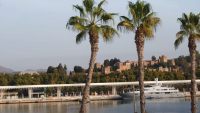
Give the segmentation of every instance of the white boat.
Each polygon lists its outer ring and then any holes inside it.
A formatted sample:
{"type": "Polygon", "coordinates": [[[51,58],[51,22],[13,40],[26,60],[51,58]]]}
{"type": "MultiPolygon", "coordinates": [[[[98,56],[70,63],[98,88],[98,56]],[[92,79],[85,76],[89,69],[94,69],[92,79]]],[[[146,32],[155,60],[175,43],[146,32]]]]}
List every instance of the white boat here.
{"type": "MultiPolygon", "coordinates": [[[[180,90],[173,88],[175,87],[170,87],[162,86],[162,84],[158,83],[158,78],[155,78],[155,84],[148,87],[144,87],[145,98],[149,99],[154,98],[169,98],[184,97],[184,93],[179,91],[180,90]]],[[[121,96],[124,98],[133,98],[134,95],[137,99],[140,95],[140,91],[138,90],[134,91],[128,92],[122,94],[121,96]]]]}

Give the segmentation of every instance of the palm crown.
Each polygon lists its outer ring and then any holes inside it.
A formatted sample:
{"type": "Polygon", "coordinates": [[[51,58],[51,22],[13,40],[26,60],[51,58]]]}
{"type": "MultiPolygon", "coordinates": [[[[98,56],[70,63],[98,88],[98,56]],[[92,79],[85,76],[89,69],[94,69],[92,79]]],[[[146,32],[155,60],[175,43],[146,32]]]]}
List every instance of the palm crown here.
{"type": "Polygon", "coordinates": [[[123,16],[120,17],[121,21],[118,25],[118,29],[128,31],[132,31],[139,30],[139,28],[144,35],[144,36],[150,38],[154,36],[154,31],[159,23],[160,23],[160,19],[157,17],[156,17],[154,12],[152,12],[150,4],[143,1],[138,1],[135,3],[129,2],[128,6],[129,12],[129,17],[123,16]]]}
{"type": "Polygon", "coordinates": [[[79,32],[76,37],[76,43],[79,43],[86,38],[87,34],[91,32],[97,35],[97,37],[89,37],[92,38],[97,38],[97,39],[90,39],[91,42],[91,40],[98,41],[98,36],[99,35],[101,35],[103,37],[104,41],[108,41],[112,39],[117,33],[117,31],[111,26],[109,26],[109,23],[114,21],[113,17],[117,14],[113,13],[109,13],[105,11],[102,7],[102,6],[105,2],[105,0],[102,0],[96,7],[94,0],[83,0],[83,6],[78,5],[74,5],[75,10],[79,11],[80,15],[78,16],[73,16],[69,19],[67,24],[67,28],[78,31],[79,32]]]}
{"type": "Polygon", "coordinates": [[[177,32],[176,37],[177,38],[174,43],[176,49],[177,47],[178,49],[178,47],[182,42],[184,39],[184,37],[194,38],[196,40],[200,40],[200,14],[194,15],[196,14],[191,13],[188,15],[187,15],[184,13],[183,12],[182,18],[178,18],[178,22],[179,21],[181,25],[180,26],[180,30],[181,31],[177,32]]]}

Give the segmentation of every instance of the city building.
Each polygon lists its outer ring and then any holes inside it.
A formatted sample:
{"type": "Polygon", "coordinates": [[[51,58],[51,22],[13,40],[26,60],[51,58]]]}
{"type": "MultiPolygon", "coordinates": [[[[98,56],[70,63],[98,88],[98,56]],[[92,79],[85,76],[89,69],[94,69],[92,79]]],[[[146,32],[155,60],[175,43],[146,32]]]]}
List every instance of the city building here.
{"type": "Polygon", "coordinates": [[[175,60],[174,59],[170,59],[169,61],[168,59],[168,63],[173,66],[177,65],[175,64],[175,60]]]}
{"type": "Polygon", "coordinates": [[[138,62],[137,61],[133,61],[132,63],[132,67],[137,67],[138,66],[138,62]]]}
{"type": "Polygon", "coordinates": [[[168,60],[167,56],[163,55],[159,57],[159,62],[162,63],[167,63],[168,61],[168,60]]]}
{"type": "Polygon", "coordinates": [[[36,71],[23,71],[19,73],[19,75],[23,75],[27,74],[32,75],[38,75],[40,74],[36,71]]]}
{"type": "Polygon", "coordinates": [[[169,72],[169,68],[165,67],[165,68],[161,66],[158,68],[158,71],[165,72],[169,72]]]}
{"type": "Polygon", "coordinates": [[[132,66],[131,62],[125,61],[127,62],[120,62],[116,63],[117,69],[118,73],[119,72],[131,69],[131,64],[132,66]]]}
{"type": "Polygon", "coordinates": [[[106,74],[110,74],[111,72],[111,66],[107,66],[103,68],[103,73],[106,74]]]}
{"type": "Polygon", "coordinates": [[[102,68],[102,64],[98,63],[95,63],[95,67],[98,69],[101,69],[102,68]]]}
{"type": "Polygon", "coordinates": [[[143,63],[145,67],[152,65],[151,64],[151,60],[145,60],[143,63]]]}

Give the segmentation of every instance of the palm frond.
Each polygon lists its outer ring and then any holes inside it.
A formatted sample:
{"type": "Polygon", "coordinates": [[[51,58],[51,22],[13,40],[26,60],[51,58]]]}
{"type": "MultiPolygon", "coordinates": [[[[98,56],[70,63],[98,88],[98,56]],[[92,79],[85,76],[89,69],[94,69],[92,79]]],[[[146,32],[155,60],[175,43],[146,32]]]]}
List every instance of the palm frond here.
{"type": "Polygon", "coordinates": [[[98,5],[98,8],[101,8],[104,3],[106,3],[106,0],[102,0],[98,5]]]}
{"type": "Polygon", "coordinates": [[[150,12],[147,14],[143,16],[145,17],[141,18],[142,22],[146,21],[148,19],[156,16],[156,13],[154,12],[150,12]]]}
{"type": "Polygon", "coordinates": [[[94,7],[93,10],[93,18],[97,17],[98,20],[102,14],[105,13],[105,10],[100,7],[94,7]]]}
{"type": "Polygon", "coordinates": [[[66,28],[74,30],[81,31],[86,29],[86,26],[84,25],[86,21],[87,22],[88,21],[83,18],[76,16],[74,16],[70,18],[66,26],[66,28]]]}
{"type": "Polygon", "coordinates": [[[86,30],[86,27],[84,25],[80,24],[78,24],[78,23],[74,25],[74,30],[81,31],[86,30]]]}
{"type": "Polygon", "coordinates": [[[195,39],[199,42],[200,42],[200,33],[199,33],[195,35],[195,39]]]}
{"type": "Polygon", "coordinates": [[[126,32],[124,31],[132,31],[136,28],[135,27],[132,20],[125,16],[120,16],[120,18],[121,22],[119,24],[118,22],[117,28],[118,30],[126,32]]]}
{"type": "Polygon", "coordinates": [[[155,32],[156,31],[158,26],[161,24],[161,19],[157,17],[154,17],[153,22],[152,26],[153,24],[154,27],[155,32]]]}
{"type": "Polygon", "coordinates": [[[155,12],[152,11],[151,6],[150,4],[142,1],[141,2],[137,2],[137,9],[134,9],[138,12],[137,13],[138,20],[136,20],[140,29],[142,30],[146,38],[147,37],[149,39],[153,37],[154,35],[154,30],[155,32],[158,25],[159,25],[161,20],[160,19],[160,18],[156,16],[155,12]],[[142,11],[139,11],[140,10],[142,11]],[[139,14],[140,13],[142,14],[139,14]]]}
{"type": "Polygon", "coordinates": [[[93,7],[93,12],[92,10],[93,14],[93,18],[95,18],[95,15],[99,20],[99,16],[103,14],[104,12],[105,14],[105,11],[102,7],[102,5],[106,3],[106,0],[103,0],[100,2],[99,3],[96,7],[93,7]]]}
{"type": "MultiPolygon", "coordinates": [[[[199,23],[197,26],[197,32],[200,33],[200,20],[199,23]]],[[[199,17],[200,19],[200,16],[199,17]]]]}
{"type": "Polygon", "coordinates": [[[176,33],[176,37],[178,38],[186,36],[188,36],[187,32],[185,31],[180,31],[176,33]]]}
{"type": "Polygon", "coordinates": [[[138,20],[137,19],[138,22],[140,21],[138,21],[139,20],[142,18],[143,18],[144,14],[143,15],[143,10],[145,3],[144,1],[137,1],[135,4],[135,11],[138,19],[138,20]]]}
{"type": "Polygon", "coordinates": [[[107,25],[103,25],[99,28],[101,29],[100,32],[103,38],[103,40],[107,42],[107,41],[111,41],[115,35],[119,36],[118,32],[112,27],[107,25]]]}
{"type": "Polygon", "coordinates": [[[154,31],[152,30],[154,30],[152,26],[146,26],[144,25],[142,29],[144,34],[147,40],[148,39],[152,39],[150,38],[154,37],[154,31]]]}
{"type": "Polygon", "coordinates": [[[123,31],[133,31],[135,27],[130,21],[125,21],[127,20],[123,21],[122,20],[119,24],[118,22],[117,28],[118,30],[123,31]]]}
{"type": "Polygon", "coordinates": [[[156,15],[152,10],[151,6],[150,4],[143,1],[138,0],[137,2],[133,3],[134,2],[130,2],[128,3],[129,13],[129,17],[132,17],[132,19],[126,18],[128,17],[123,16],[119,19],[122,21],[118,24],[117,28],[120,30],[129,31],[133,31],[136,27],[137,29],[140,28],[141,30],[141,32],[143,32],[146,38],[147,37],[149,39],[154,36],[154,30],[156,31],[157,26],[159,25],[161,20],[156,15]]]}
{"type": "Polygon", "coordinates": [[[92,12],[92,11],[94,4],[94,0],[83,0],[83,4],[85,8],[86,12],[92,12]]]}
{"type": "Polygon", "coordinates": [[[198,36],[199,33],[200,35],[200,18],[198,14],[195,14],[191,12],[191,14],[190,12],[187,16],[187,14],[183,13],[181,18],[178,18],[178,20],[180,23],[180,28],[182,32],[178,32],[177,35],[177,37],[187,36],[189,38],[190,36],[194,36],[195,38],[195,40],[198,36]]]}
{"type": "Polygon", "coordinates": [[[183,13],[182,18],[184,20],[187,22],[189,21],[187,14],[183,13]]]}
{"type": "Polygon", "coordinates": [[[177,38],[174,43],[175,49],[177,49],[181,43],[182,43],[184,38],[182,37],[178,38],[177,38]]]}
{"type": "Polygon", "coordinates": [[[76,39],[76,43],[78,44],[82,42],[82,41],[86,39],[87,31],[85,30],[83,31],[81,31],[81,32],[77,34],[76,39]]]}
{"type": "Polygon", "coordinates": [[[120,20],[123,21],[123,20],[130,21],[131,23],[132,20],[125,16],[120,16],[120,20]]]}
{"type": "Polygon", "coordinates": [[[70,17],[70,19],[68,21],[69,24],[72,25],[76,24],[77,23],[84,24],[88,23],[88,20],[84,18],[76,16],[74,16],[70,17]]]}
{"type": "Polygon", "coordinates": [[[73,8],[74,6],[75,10],[78,10],[80,14],[81,18],[83,16],[85,16],[84,8],[81,6],[77,5],[73,5],[73,8]]]}
{"type": "Polygon", "coordinates": [[[147,16],[144,20],[143,24],[148,27],[150,27],[156,31],[156,30],[158,26],[158,24],[159,26],[161,22],[160,18],[154,16],[154,13],[149,14],[152,16],[147,16]]]}
{"type": "Polygon", "coordinates": [[[181,26],[185,26],[186,24],[186,20],[185,22],[184,18],[178,18],[177,21],[179,21],[181,25],[181,26]]]}
{"type": "MultiPolygon", "coordinates": [[[[79,32],[76,37],[76,43],[79,43],[86,38],[86,36],[89,32],[90,36],[92,37],[88,37],[91,39],[93,38],[92,35],[90,33],[94,33],[94,35],[99,35],[100,33],[105,40],[109,40],[109,38],[111,38],[116,35],[118,35],[116,30],[110,26],[109,27],[109,22],[113,22],[114,24],[114,15],[115,17],[116,13],[109,13],[105,11],[102,7],[102,5],[106,3],[106,0],[102,0],[96,5],[94,1],[95,0],[84,0],[82,1],[83,5],[82,6],[76,5],[73,6],[75,10],[79,11],[80,12],[80,16],[72,16],[68,21],[66,27],[69,29],[71,29],[79,32]]],[[[94,38],[99,38],[99,36],[95,36],[94,38]]],[[[97,40],[99,39],[95,39],[93,40],[97,40]]]]}
{"type": "Polygon", "coordinates": [[[133,3],[131,2],[130,1],[128,6],[129,8],[129,16],[133,16],[132,17],[135,22],[138,20],[138,17],[136,13],[136,5],[133,3]]]}
{"type": "Polygon", "coordinates": [[[184,37],[188,35],[187,34],[185,31],[179,31],[178,33],[177,31],[176,38],[176,39],[174,43],[175,49],[177,49],[179,45],[183,42],[184,37]]]}
{"type": "Polygon", "coordinates": [[[116,13],[103,13],[101,17],[101,21],[104,23],[109,23],[107,22],[113,21],[114,23],[114,16],[118,14],[116,13]]]}
{"type": "Polygon", "coordinates": [[[144,5],[143,12],[144,16],[149,14],[150,13],[152,9],[150,4],[148,3],[144,5]]]}

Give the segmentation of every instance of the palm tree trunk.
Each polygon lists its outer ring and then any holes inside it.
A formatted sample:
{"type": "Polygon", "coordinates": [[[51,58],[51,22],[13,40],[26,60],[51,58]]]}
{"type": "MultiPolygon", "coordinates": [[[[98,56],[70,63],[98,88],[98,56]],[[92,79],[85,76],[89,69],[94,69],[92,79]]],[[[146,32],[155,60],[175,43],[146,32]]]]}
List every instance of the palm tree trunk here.
{"type": "Polygon", "coordinates": [[[191,81],[191,113],[197,113],[196,102],[196,90],[197,86],[196,81],[196,46],[195,39],[191,37],[189,37],[189,44],[188,44],[191,60],[191,76],[192,74],[191,81]]]}
{"type": "Polygon", "coordinates": [[[145,108],[145,102],[144,87],[144,66],[143,62],[144,54],[144,36],[138,29],[136,32],[135,41],[137,50],[138,58],[138,70],[139,80],[140,96],[140,107],[141,113],[146,113],[145,108]]]}
{"type": "Polygon", "coordinates": [[[86,81],[85,86],[83,92],[81,107],[79,113],[87,113],[87,111],[89,107],[89,103],[90,99],[89,101],[90,97],[89,99],[90,88],[90,84],[92,80],[92,77],[95,63],[98,50],[98,40],[94,40],[94,39],[98,39],[98,37],[98,36],[91,33],[90,34],[90,38],[91,50],[91,54],[89,66],[88,74],[86,78],[86,81]],[[96,37],[97,37],[97,38],[93,38],[96,37]]]}

